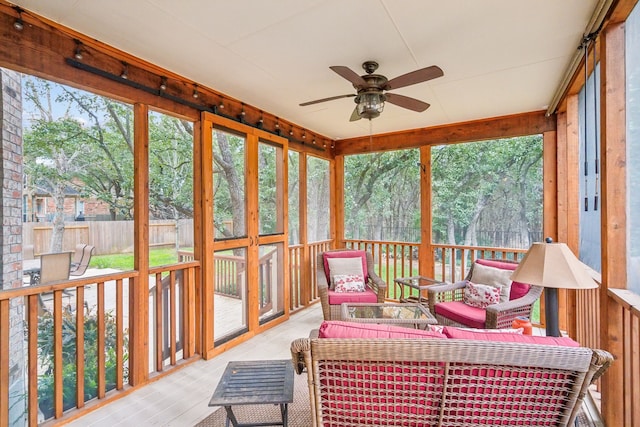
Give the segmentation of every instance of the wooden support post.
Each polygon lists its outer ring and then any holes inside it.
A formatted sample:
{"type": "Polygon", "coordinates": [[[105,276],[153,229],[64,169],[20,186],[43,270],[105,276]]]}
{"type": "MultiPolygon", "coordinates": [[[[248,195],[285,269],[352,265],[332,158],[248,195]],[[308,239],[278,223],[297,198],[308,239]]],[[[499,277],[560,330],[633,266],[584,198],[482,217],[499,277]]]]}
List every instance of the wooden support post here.
{"type": "MultiPolygon", "coordinates": [[[[194,259],[202,262],[208,231],[206,227],[210,227],[214,218],[206,216],[212,214],[205,203],[211,202],[205,190],[205,182],[203,178],[204,168],[203,164],[206,151],[205,146],[207,142],[202,128],[203,120],[194,122],[193,149],[193,164],[194,212],[194,259]]],[[[194,324],[191,328],[192,336],[191,350],[197,354],[205,355],[204,346],[205,315],[204,282],[204,265],[194,273],[189,275],[189,281],[184,282],[186,287],[189,282],[196,284],[192,287],[193,293],[188,300],[192,306],[194,324]]]]}
{"type": "MultiPolygon", "coordinates": [[[[623,359],[623,319],[621,313],[614,311],[616,305],[608,295],[608,289],[626,287],[627,266],[626,261],[626,130],[625,91],[626,87],[625,72],[625,37],[624,24],[609,25],[600,37],[600,63],[601,155],[601,208],[602,282],[600,290],[601,309],[600,334],[602,348],[612,353],[616,359],[623,359]]],[[[624,368],[622,363],[614,363],[602,379],[602,415],[607,425],[616,426],[625,424],[624,417],[625,410],[630,409],[624,407],[624,368]]]]}
{"type": "Polygon", "coordinates": [[[331,187],[335,190],[331,192],[332,232],[330,235],[334,243],[334,247],[340,248],[344,247],[345,234],[344,225],[345,220],[344,199],[344,156],[336,156],[335,160],[331,168],[331,187]]]}
{"type": "Polygon", "coordinates": [[[213,246],[214,237],[213,220],[213,139],[212,135],[213,129],[211,121],[208,117],[208,113],[203,113],[200,136],[200,157],[197,170],[201,189],[198,201],[202,214],[198,222],[201,232],[195,254],[201,260],[201,289],[198,293],[200,300],[201,314],[196,320],[200,322],[202,331],[201,336],[202,343],[201,354],[208,359],[212,353],[214,345],[214,276],[215,272],[213,246]]]}
{"type": "Polygon", "coordinates": [[[421,198],[420,202],[421,210],[421,243],[419,249],[419,274],[428,277],[435,277],[435,268],[432,244],[432,206],[431,201],[432,191],[431,168],[431,146],[427,145],[420,147],[420,186],[420,190],[421,198]]]}
{"type": "Polygon", "coordinates": [[[148,203],[149,199],[149,182],[148,173],[149,169],[148,154],[148,106],[144,104],[134,104],[134,195],[134,267],[140,275],[132,280],[129,287],[130,297],[129,317],[130,325],[130,347],[129,362],[130,366],[129,379],[130,384],[134,386],[142,384],[148,379],[149,366],[148,347],[149,335],[148,322],[148,272],[149,264],[148,257],[149,225],[148,203]]]}

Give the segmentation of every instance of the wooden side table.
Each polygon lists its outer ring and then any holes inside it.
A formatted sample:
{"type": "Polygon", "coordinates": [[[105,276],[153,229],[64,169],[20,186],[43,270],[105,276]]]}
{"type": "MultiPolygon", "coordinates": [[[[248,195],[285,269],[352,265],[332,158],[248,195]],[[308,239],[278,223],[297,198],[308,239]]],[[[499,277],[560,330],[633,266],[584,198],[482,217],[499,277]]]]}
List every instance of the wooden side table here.
{"type": "Polygon", "coordinates": [[[286,427],[288,423],[288,403],[293,403],[293,387],[294,375],[292,362],[290,359],[280,360],[236,361],[229,362],[216,389],[213,394],[208,406],[223,406],[227,413],[226,427],[230,422],[235,427],[268,426],[282,425],[286,427]],[[232,410],[233,405],[249,405],[251,404],[276,404],[280,405],[282,421],[264,422],[253,424],[240,424],[232,410]]]}

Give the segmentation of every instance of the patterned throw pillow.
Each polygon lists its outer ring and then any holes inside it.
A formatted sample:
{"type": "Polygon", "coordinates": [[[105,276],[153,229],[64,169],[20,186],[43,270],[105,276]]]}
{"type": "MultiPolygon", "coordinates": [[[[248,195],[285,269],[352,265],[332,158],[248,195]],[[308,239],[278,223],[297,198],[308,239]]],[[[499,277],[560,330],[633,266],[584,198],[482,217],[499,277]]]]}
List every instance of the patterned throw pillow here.
{"type": "Polygon", "coordinates": [[[330,274],[330,288],[335,291],[335,285],[334,278],[338,275],[356,275],[360,277],[364,277],[362,266],[362,258],[327,258],[330,274]]]}
{"type": "Polygon", "coordinates": [[[464,303],[471,306],[479,308],[485,308],[489,305],[496,304],[500,301],[500,288],[481,284],[476,284],[468,281],[464,289],[463,296],[464,303]]]}
{"type": "Polygon", "coordinates": [[[335,288],[335,292],[365,292],[365,286],[363,278],[361,275],[337,275],[333,276],[335,288]]]}
{"type": "Polygon", "coordinates": [[[475,263],[469,280],[474,283],[480,283],[486,285],[497,287],[500,289],[500,302],[505,302],[509,301],[511,284],[510,278],[513,271],[509,270],[505,270],[476,263],[475,263]]]}

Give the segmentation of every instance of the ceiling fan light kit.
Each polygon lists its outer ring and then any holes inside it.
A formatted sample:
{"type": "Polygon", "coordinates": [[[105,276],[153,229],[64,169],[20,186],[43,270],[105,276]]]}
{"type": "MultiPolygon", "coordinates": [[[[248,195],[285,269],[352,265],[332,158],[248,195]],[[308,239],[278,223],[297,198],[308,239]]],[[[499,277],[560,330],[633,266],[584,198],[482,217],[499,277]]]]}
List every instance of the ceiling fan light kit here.
{"type": "Polygon", "coordinates": [[[384,103],[386,99],[385,95],[374,91],[372,92],[367,92],[361,93],[355,97],[356,108],[359,118],[365,118],[370,120],[380,115],[384,109],[384,103]]]}
{"type": "Polygon", "coordinates": [[[437,66],[431,66],[410,72],[389,80],[384,75],[374,74],[378,67],[378,63],[374,61],[366,61],[361,65],[367,74],[361,76],[345,66],[331,66],[330,69],[352,83],[358,94],[348,94],[329,97],[303,103],[299,106],[305,106],[348,97],[355,97],[356,106],[349,120],[354,121],[364,118],[370,120],[377,117],[383,112],[385,102],[389,102],[398,106],[418,112],[424,111],[431,105],[422,101],[402,95],[383,92],[435,79],[444,75],[443,71],[437,66]]]}

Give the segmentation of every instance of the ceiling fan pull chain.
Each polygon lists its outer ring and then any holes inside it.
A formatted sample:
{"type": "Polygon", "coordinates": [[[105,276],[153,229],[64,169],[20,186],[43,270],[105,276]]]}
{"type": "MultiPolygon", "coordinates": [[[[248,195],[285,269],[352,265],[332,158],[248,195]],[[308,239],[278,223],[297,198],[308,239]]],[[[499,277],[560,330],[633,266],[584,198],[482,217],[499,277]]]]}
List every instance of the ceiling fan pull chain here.
{"type": "Polygon", "coordinates": [[[584,129],[583,133],[584,153],[584,189],[585,193],[584,202],[584,210],[585,212],[589,210],[588,183],[588,158],[587,135],[587,118],[588,114],[587,107],[587,93],[588,71],[588,54],[589,36],[584,36],[582,43],[582,48],[584,51],[584,101],[583,105],[584,115],[584,129]]]}

